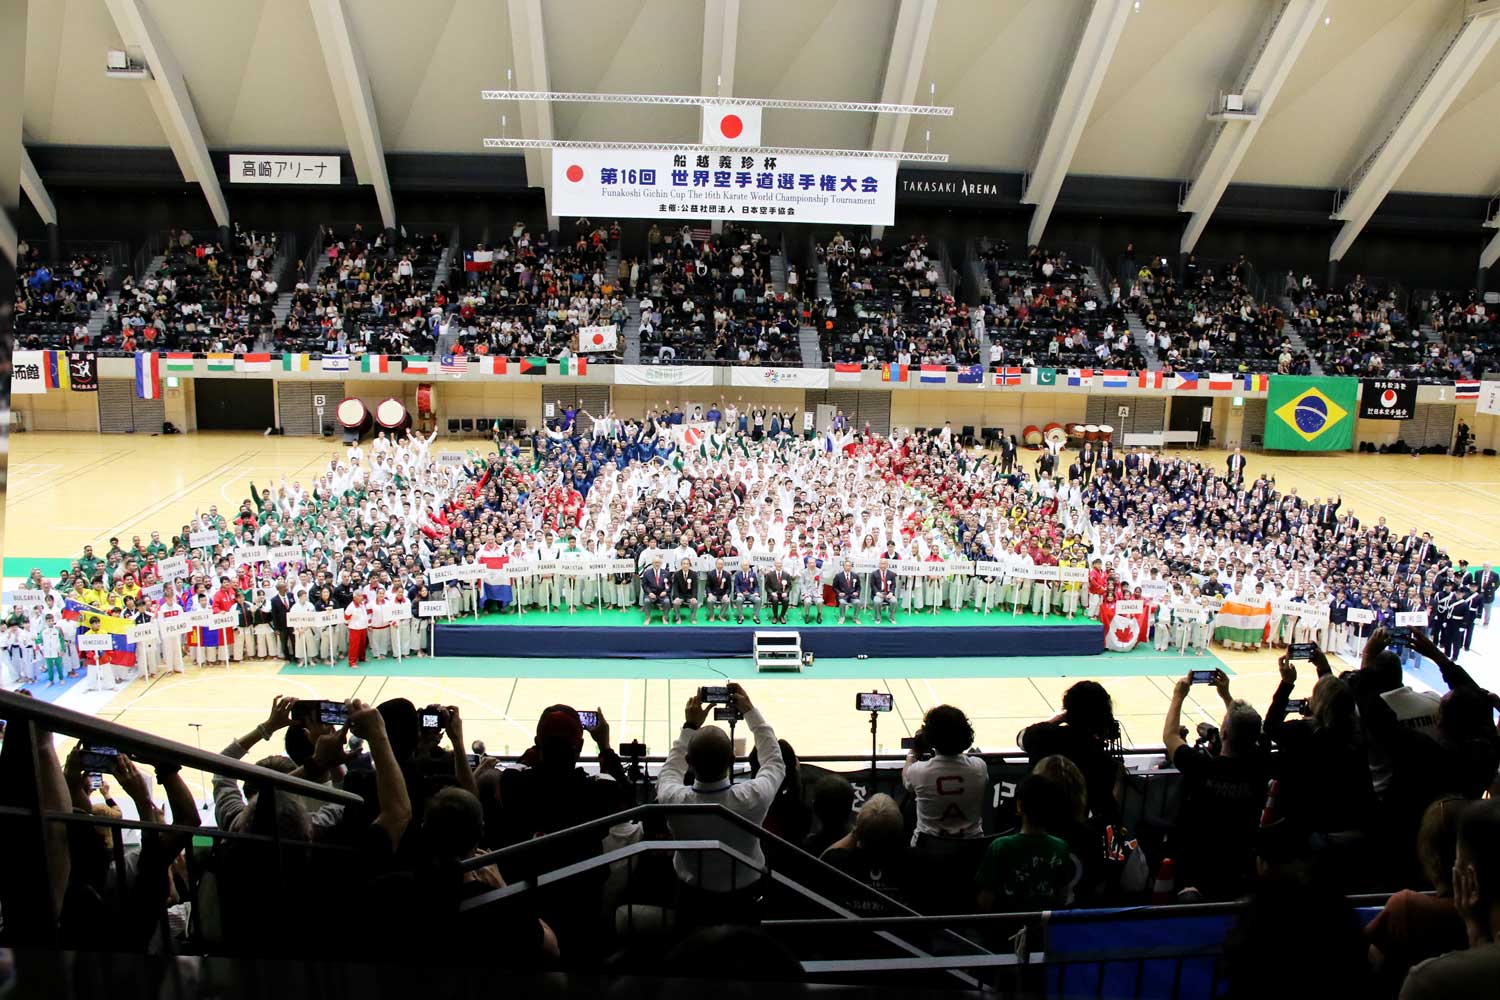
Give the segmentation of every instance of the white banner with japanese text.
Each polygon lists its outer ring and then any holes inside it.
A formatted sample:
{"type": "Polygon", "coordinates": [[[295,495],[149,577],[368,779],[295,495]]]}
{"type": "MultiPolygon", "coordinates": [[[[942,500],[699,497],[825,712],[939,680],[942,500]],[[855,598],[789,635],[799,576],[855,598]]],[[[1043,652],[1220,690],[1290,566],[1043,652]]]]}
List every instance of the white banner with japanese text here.
{"type": "Polygon", "coordinates": [[[230,154],[230,179],[232,183],[286,184],[301,185],[338,185],[341,181],[341,165],[338,155],[250,154],[230,154]]]}
{"type": "Polygon", "coordinates": [[[897,161],[873,158],[841,158],[772,154],[571,148],[554,150],[552,172],[553,212],[567,216],[697,219],[709,218],[770,219],[789,222],[893,225],[897,161]]]}

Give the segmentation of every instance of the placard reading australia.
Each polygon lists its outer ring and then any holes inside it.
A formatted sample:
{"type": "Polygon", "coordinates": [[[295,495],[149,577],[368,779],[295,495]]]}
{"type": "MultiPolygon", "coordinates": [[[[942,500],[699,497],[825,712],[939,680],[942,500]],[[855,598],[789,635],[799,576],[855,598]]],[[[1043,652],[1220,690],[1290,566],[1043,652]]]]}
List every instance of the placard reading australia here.
{"type": "Polygon", "coordinates": [[[687,152],[575,148],[556,151],[551,172],[555,213],[570,216],[695,219],[708,218],[765,219],[791,222],[893,225],[897,164],[895,160],[714,152],[687,152]]]}

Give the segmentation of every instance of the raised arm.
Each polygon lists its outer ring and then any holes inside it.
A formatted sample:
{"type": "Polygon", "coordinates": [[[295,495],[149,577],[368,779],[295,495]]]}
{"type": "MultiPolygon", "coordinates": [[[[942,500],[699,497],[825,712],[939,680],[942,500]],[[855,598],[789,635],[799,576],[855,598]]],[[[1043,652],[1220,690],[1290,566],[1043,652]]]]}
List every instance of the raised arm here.
{"type": "Polygon", "coordinates": [[[394,754],[383,719],[375,708],[355,699],[349,701],[349,729],[363,739],[368,746],[375,772],[380,811],[373,823],[386,833],[394,851],[412,818],[412,808],[406,783],[394,754]]]}
{"type": "Polygon", "coordinates": [[[1181,725],[1181,710],[1192,683],[1189,678],[1185,677],[1176,682],[1163,726],[1162,737],[1169,762],[1174,757],[1177,750],[1186,744],[1180,733],[1181,725]]]}

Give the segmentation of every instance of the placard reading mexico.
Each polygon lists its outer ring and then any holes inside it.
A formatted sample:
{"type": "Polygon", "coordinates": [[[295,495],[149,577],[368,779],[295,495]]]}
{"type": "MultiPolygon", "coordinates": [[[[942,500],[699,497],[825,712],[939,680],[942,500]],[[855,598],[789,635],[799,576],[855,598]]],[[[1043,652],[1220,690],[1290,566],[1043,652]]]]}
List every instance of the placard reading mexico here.
{"type": "Polygon", "coordinates": [[[893,225],[897,164],[895,160],[801,156],[572,148],[553,151],[553,211],[564,216],[701,219],[706,218],[766,219],[791,222],[893,225]]]}

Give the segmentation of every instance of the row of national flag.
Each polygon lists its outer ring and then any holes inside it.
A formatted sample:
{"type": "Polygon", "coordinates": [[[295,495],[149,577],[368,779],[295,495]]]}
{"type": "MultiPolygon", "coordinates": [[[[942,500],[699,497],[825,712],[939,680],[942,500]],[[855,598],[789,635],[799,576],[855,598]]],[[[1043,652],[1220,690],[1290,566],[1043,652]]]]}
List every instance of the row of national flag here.
{"type": "MultiPolygon", "coordinates": [[[[583,356],[554,359],[543,357],[506,357],[485,355],[403,356],[367,354],[354,357],[347,355],[324,355],[315,362],[308,353],[285,353],[275,356],[268,353],[230,354],[209,353],[201,359],[207,372],[267,373],[272,372],[320,371],[326,373],[445,375],[460,377],[471,371],[470,357],[478,358],[478,374],[581,377],[587,374],[589,361],[583,356]]],[[[163,373],[195,373],[195,355],[189,352],[137,352],[135,356],[136,394],[143,399],[161,398],[163,373]]],[[[47,385],[50,389],[66,384],[67,363],[65,358],[47,385]]]]}
{"type": "MultiPolygon", "coordinates": [[[[1270,377],[1264,374],[1137,371],[1110,369],[1077,369],[997,367],[988,371],[989,384],[1005,387],[1026,386],[1062,386],[1086,388],[1096,384],[1105,389],[1164,389],[1176,391],[1200,391],[1248,392],[1267,391],[1270,377]]],[[[985,369],[981,365],[960,366],[955,369],[946,365],[886,363],[880,366],[881,380],[888,383],[957,384],[983,384],[987,381],[985,369]]],[[[834,366],[833,381],[859,382],[863,368],[858,363],[841,363],[834,366]]]]}

